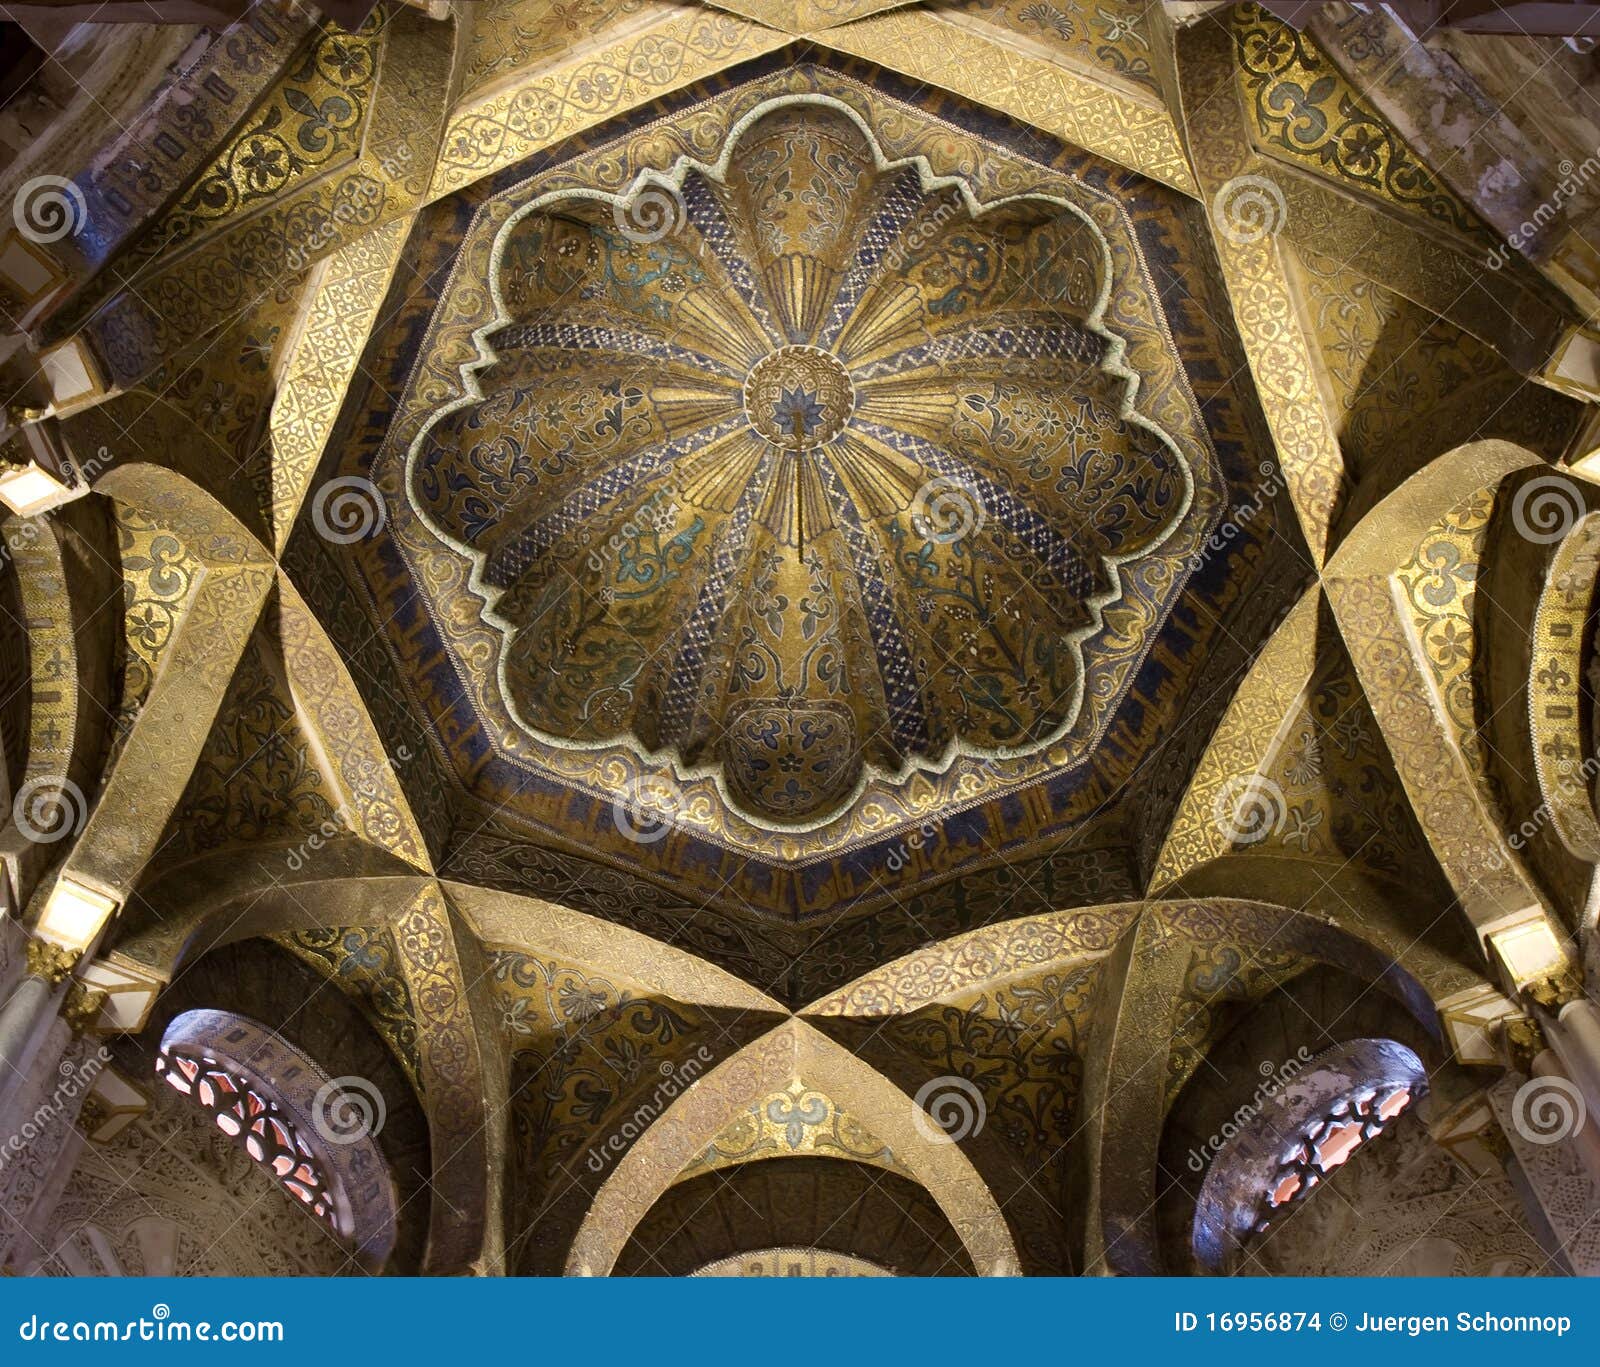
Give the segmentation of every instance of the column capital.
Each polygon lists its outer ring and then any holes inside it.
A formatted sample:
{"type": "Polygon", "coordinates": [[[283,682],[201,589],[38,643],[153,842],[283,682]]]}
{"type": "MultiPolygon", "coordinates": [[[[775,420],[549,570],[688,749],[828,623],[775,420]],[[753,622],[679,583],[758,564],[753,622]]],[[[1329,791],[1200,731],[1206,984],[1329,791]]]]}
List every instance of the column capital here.
{"type": "Polygon", "coordinates": [[[1581,977],[1575,968],[1569,964],[1554,971],[1533,979],[1523,986],[1522,995],[1526,1001],[1547,1011],[1559,1014],[1560,1010],[1571,1002],[1582,1000],[1585,995],[1581,977]]]}
{"type": "Polygon", "coordinates": [[[87,987],[79,980],[73,979],[70,984],[60,1013],[75,1036],[82,1036],[90,1031],[97,1022],[108,999],[107,991],[87,987]]]}
{"type": "Polygon", "coordinates": [[[57,987],[69,977],[81,958],[82,950],[65,947],[52,941],[30,936],[26,946],[26,974],[45,980],[53,987],[57,987]]]}
{"type": "Polygon", "coordinates": [[[1515,1016],[1506,1019],[1502,1025],[1501,1040],[1507,1067],[1515,1072],[1531,1076],[1533,1069],[1533,1060],[1548,1049],[1548,1043],[1538,1022],[1527,1016],[1515,1016]]]}

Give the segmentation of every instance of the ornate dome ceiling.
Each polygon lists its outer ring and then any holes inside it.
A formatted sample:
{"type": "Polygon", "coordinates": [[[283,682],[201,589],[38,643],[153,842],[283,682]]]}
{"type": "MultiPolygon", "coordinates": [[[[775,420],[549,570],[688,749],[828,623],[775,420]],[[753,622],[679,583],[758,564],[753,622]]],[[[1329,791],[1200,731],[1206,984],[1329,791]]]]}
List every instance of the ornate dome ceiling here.
{"type": "Polygon", "coordinates": [[[629,863],[704,866],[714,896],[740,878],[744,904],[770,907],[823,895],[799,889],[802,866],[966,810],[1009,841],[1081,818],[1116,780],[1103,766],[1133,764],[1171,718],[1159,695],[1200,664],[1196,642],[1241,601],[1219,569],[1260,537],[1205,552],[1231,484],[1254,484],[1263,456],[1232,384],[1240,363],[1203,217],[1168,186],[953,102],[916,105],[880,73],[794,63],[687,94],[662,118],[597,129],[433,204],[410,231],[415,264],[370,344],[346,408],[351,435],[330,475],[373,482],[386,505],[376,536],[335,547],[392,647],[400,685],[435,722],[465,788],[492,812],[458,856],[491,878],[517,823],[569,828],[578,800],[595,851],[629,863]],[[1202,625],[1156,648],[1198,567],[1211,561],[1202,625]],[[1023,820],[994,804],[1047,782],[1023,820]],[[1131,727],[1114,750],[1102,741],[1121,716],[1131,727]]]}
{"type": "Polygon", "coordinates": [[[406,492],[429,526],[471,565],[471,582],[503,636],[496,660],[508,707],[528,734],[556,746],[630,745],[643,757],[668,755],[680,776],[708,771],[749,816],[782,824],[823,820],[857,794],[865,777],[943,768],[954,754],[1025,756],[1057,740],[1079,717],[1085,641],[1123,594],[1119,567],[1152,555],[1190,505],[1194,478],[1176,443],[1134,405],[1138,382],[1105,320],[1110,251],[1086,213],[1061,197],[1015,195],[982,203],[962,177],[936,176],[920,159],[889,160],[847,108],[813,99],[761,106],[732,130],[715,165],[687,161],[614,197],[577,190],[542,196],[502,227],[492,282],[501,316],[477,397],[452,404],[416,441],[406,492]]]}

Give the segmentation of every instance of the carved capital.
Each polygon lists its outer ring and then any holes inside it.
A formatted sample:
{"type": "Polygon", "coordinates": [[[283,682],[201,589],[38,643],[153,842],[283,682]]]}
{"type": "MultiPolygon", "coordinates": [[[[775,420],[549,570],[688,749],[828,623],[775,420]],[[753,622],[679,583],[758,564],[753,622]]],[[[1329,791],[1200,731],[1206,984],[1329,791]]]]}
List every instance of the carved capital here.
{"type": "Polygon", "coordinates": [[[1508,1069],[1531,1076],[1533,1060],[1548,1047],[1543,1032],[1537,1022],[1526,1016],[1508,1017],[1502,1027],[1502,1041],[1508,1069]]]}
{"type": "Polygon", "coordinates": [[[86,1135],[93,1136],[110,1118],[110,1113],[92,1091],[86,1097],[79,1111],[77,1122],[77,1128],[86,1135]]]}
{"type": "Polygon", "coordinates": [[[48,408],[34,407],[19,403],[7,404],[5,411],[5,420],[8,427],[17,428],[41,420],[49,414],[48,408]]]}
{"type": "Polygon", "coordinates": [[[75,979],[70,985],[60,1013],[75,1035],[83,1035],[95,1025],[107,1000],[107,993],[103,990],[88,988],[75,979]]]}
{"type": "Polygon", "coordinates": [[[81,957],[82,950],[67,948],[53,942],[36,938],[29,938],[26,948],[26,971],[28,975],[44,979],[53,986],[59,986],[72,972],[81,957]]]}
{"type": "Polygon", "coordinates": [[[1559,1012],[1565,1005],[1583,998],[1584,992],[1581,979],[1575,970],[1569,966],[1532,980],[1523,987],[1523,996],[1527,1001],[1550,1012],[1559,1012]]]}

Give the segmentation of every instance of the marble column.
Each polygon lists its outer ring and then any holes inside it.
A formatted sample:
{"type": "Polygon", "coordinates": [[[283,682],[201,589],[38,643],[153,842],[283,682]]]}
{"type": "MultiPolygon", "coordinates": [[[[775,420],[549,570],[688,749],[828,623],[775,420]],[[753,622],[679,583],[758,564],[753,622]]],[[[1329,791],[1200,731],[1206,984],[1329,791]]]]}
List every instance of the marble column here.
{"type": "Polygon", "coordinates": [[[32,937],[26,943],[24,972],[0,1009],[0,1137],[8,1131],[8,1123],[15,1112],[15,1103],[36,1071],[38,1053],[64,993],[63,988],[79,956],[74,952],[32,937]]]}
{"type": "Polygon", "coordinates": [[[19,1091],[11,1121],[0,1135],[0,1268],[33,1265],[51,1254],[44,1241],[54,1208],[77,1160],[83,1140],[76,1124],[97,1075],[109,1064],[110,1056],[98,1038],[78,1036],[66,1018],[52,1016],[42,1037],[26,1086],[19,1091]]]}

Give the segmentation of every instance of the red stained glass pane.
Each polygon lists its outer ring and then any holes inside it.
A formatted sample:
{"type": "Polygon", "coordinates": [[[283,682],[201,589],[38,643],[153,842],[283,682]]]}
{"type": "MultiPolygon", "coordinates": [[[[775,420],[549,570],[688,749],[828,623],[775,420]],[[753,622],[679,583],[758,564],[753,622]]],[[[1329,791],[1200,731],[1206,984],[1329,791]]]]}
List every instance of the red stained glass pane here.
{"type": "Polygon", "coordinates": [[[250,1157],[274,1177],[286,1192],[330,1224],[335,1220],[331,1203],[326,1198],[327,1184],[314,1151],[268,1092],[259,1091],[251,1078],[233,1075],[212,1060],[162,1055],[156,1067],[180,1093],[191,1095],[206,1108],[219,1128],[240,1141],[250,1157]],[[192,1090],[188,1079],[196,1080],[192,1090]]]}
{"type": "Polygon", "coordinates": [[[1382,1103],[1379,1108],[1378,1113],[1381,1120],[1388,1121],[1401,1113],[1409,1103],[1410,1099],[1409,1089],[1402,1088],[1390,1094],[1382,1103]]]}
{"type": "Polygon", "coordinates": [[[1351,1121],[1331,1127],[1317,1146],[1317,1161],[1324,1171],[1329,1171],[1343,1164],[1361,1143],[1363,1139],[1363,1126],[1358,1120],[1351,1121]]]}

